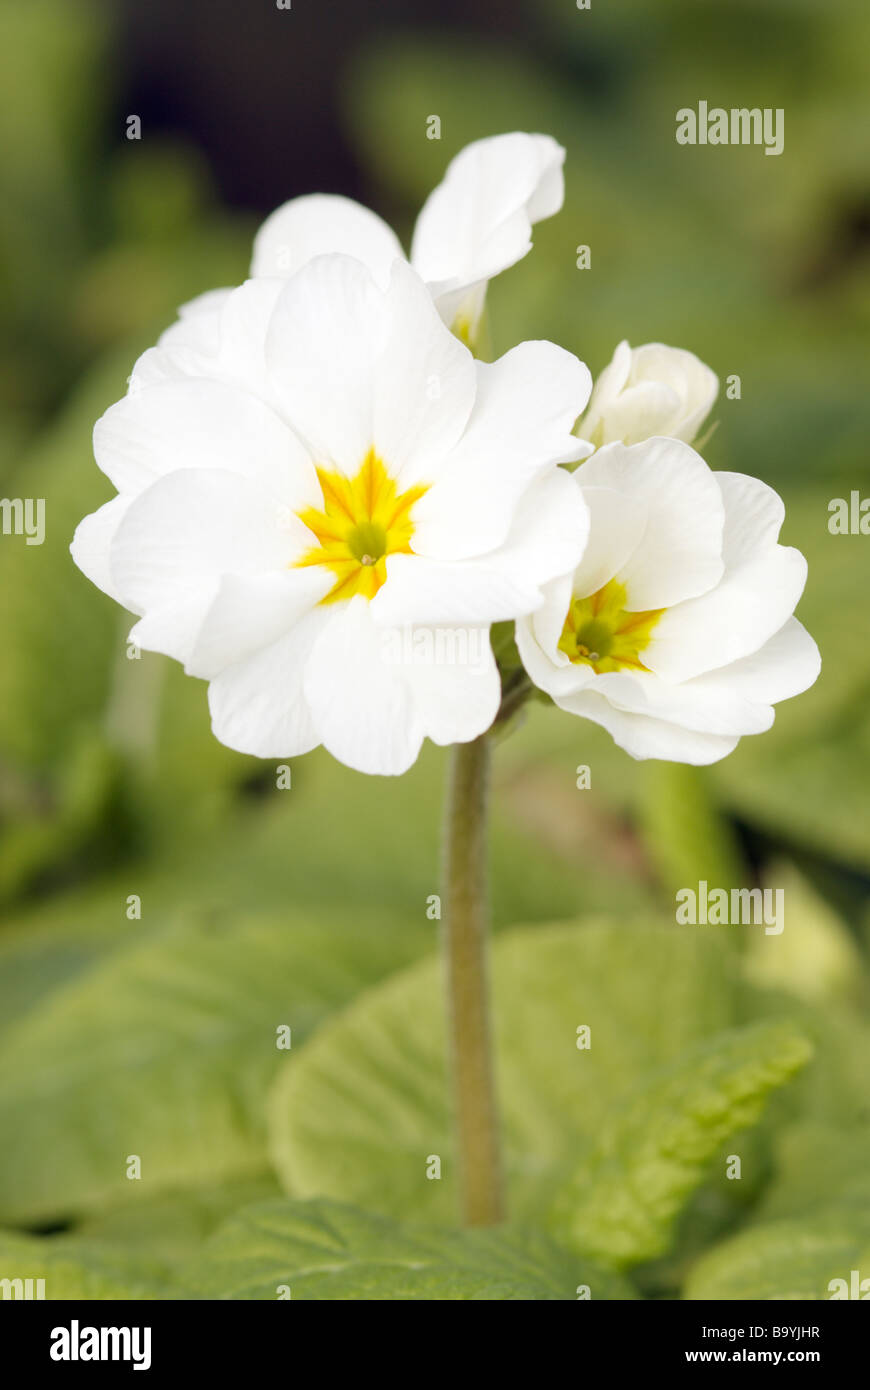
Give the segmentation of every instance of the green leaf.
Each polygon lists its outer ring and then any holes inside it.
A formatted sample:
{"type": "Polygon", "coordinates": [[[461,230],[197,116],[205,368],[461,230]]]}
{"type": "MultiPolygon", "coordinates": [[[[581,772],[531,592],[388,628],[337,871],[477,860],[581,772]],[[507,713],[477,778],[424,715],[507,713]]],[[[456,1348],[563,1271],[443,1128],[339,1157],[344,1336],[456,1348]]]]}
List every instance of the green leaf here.
{"type": "Polygon", "coordinates": [[[94,7],[79,7],[75,13],[60,0],[43,0],[37,5],[20,6],[7,2],[0,5],[0,180],[0,298],[4,308],[0,352],[4,396],[29,397],[43,403],[56,389],[57,359],[77,350],[78,344],[64,339],[64,315],[71,285],[86,240],[85,221],[94,197],[82,154],[95,154],[98,142],[97,116],[102,114],[107,93],[103,59],[106,24],[94,7]]]}
{"type": "Polygon", "coordinates": [[[0,1019],[4,1031],[29,1012],[44,997],[111,951],[125,945],[122,907],[124,899],[121,888],[116,893],[94,892],[62,895],[59,901],[61,910],[35,910],[22,915],[13,926],[7,926],[0,934],[0,1019]]]}
{"type": "MultiPolygon", "coordinates": [[[[0,1019],[5,1025],[29,1010],[38,998],[99,957],[161,928],[169,918],[225,913],[227,903],[279,917],[291,901],[294,913],[339,921],[381,919],[380,934],[393,931],[398,952],[383,964],[398,966],[432,949],[438,923],[427,917],[427,898],[438,891],[437,844],[444,768],[439,751],[428,749],[408,776],[377,785],[377,816],[372,816],[372,782],[318,753],[293,763],[291,790],[276,789],[276,764],[256,763],[261,779],[257,792],[229,815],[224,804],[227,780],[238,773],[221,769],[221,757],[235,758],[209,734],[204,686],[179,673],[173,692],[189,691],[183,720],[173,713],[174,732],[149,771],[150,808],[170,821],[158,835],[159,861],[133,861],[103,874],[97,884],[59,893],[21,909],[0,934],[0,1019]],[[156,798],[157,770],[173,788],[173,816],[156,798]],[[125,917],[126,896],[132,891],[142,897],[143,920],[131,924],[125,917]],[[196,811],[194,797],[201,809],[225,807],[217,828],[196,811]],[[168,774],[171,752],[189,768],[184,777],[168,774]],[[185,811],[182,835],[178,817],[185,811]]],[[[535,919],[610,900],[623,909],[645,902],[643,881],[620,859],[577,877],[575,864],[578,835],[570,815],[584,800],[574,787],[572,762],[566,758],[563,795],[552,785],[535,789],[503,750],[497,756],[492,857],[498,880],[493,905],[499,926],[516,909],[535,919]]],[[[105,854],[110,833],[119,833],[117,820],[101,829],[100,844],[105,854]]],[[[134,691],[141,662],[130,662],[134,691]]],[[[55,847],[61,829],[49,822],[55,847]]],[[[139,794],[142,780],[126,780],[139,794]]]]}
{"type": "Polygon", "coordinates": [[[789,1125],[810,1120],[839,1129],[870,1123],[870,1099],[866,1079],[870,1071],[870,1026],[861,1011],[844,1003],[807,1005],[787,994],[756,991],[747,1000],[749,1007],[744,1017],[786,1021],[810,1038],[814,1051],[813,1061],[786,1091],[771,1098],[771,1114],[777,1124],[789,1125]]]}
{"type": "Polygon", "coordinates": [[[761,986],[780,989],[810,1002],[824,1001],[860,1003],[867,990],[867,971],[864,959],[844,922],[791,863],[784,862],[771,865],[765,876],[768,884],[782,890],[784,895],[786,928],[781,935],[769,936],[765,933],[751,933],[742,965],[747,978],[761,986]]]}
{"type": "Polygon", "coordinates": [[[0,906],[11,902],[41,880],[65,873],[74,875],[83,856],[93,868],[99,868],[112,854],[116,840],[109,826],[118,823],[123,791],[122,765],[108,745],[90,728],[74,740],[47,787],[37,779],[12,779],[0,835],[0,906]],[[32,801],[48,804],[28,806],[28,791],[32,801]]]}
{"type": "Polygon", "coordinates": [[[4,1279],[45,1279],[45,1301],[82,1300],[146,1300],[170,1298],[176,1296],[168,1283],[167,1269],[161,1263],[142,1258],[141,1253],[129,1254],[74,1237],[36,1237],[0,1232],[0,1270],[4,1279]]]}
{"type": "Polygon", "coordinates": [[[289,912],[278,918],[188,918],[114,954],[46,996],[43,1003],[4,1032],[0,1042],[0,1211],[6,1222],[43,1222],[120,1199],[129,1192],[127,1155],[140,1156],[143,1187],[151,1192],[259,1175],[267,1166],[262,1102],[269,1082],[285,1052],[276,1049],[277,1026],[290,1025],[294,1048],[323,1015],[408,956],[397,928],[386,929],[376,913],[361,913],[341,924],[289,912]]]}
{"type": "Polygon", "coordinates": [[[268,1176],[153,1195],[142,1183],[130,1182],[127,1200],[120,1204],[94,1213],[75,1228],[76,1237],[98,1246],[136,1254],[136,1258],[175,1264],[194,1255],[210,1235],[231,1215],[243,1207],[280,1196],[280,1189],[274,1176],[268,1176]]]}
{"type": "MultiPolygon", "coordinates": [[[[418,939],[417,954],[433,946],[438,923],[427,917],[428,898],[440,891],[438,855],[445,774],[443,750],[426,747],[414,767],[401,778],[377,781],[340,765],[321,750],[292,762],[292,789],[276,790],[276,763],[261,763],[259,816],[253,802],[219,839],[205,838],[193,853],[187,836],[161,846],[161,859],[173,869],[174,893],[189,903],[243,901],[263,910],[278,910],[289,897],[295,906],[346,914],[350,911],[381,912],[410,929],[409,935],[418,939]]],[[[557,789],[555,773],[537,789],[532,785],[536,757],[534,741],[520,773],[507,741],[495,754],[492,827],[493,915],[496,927],[523,920],[550,920],[610,904],[618,911],[639,910],[651,902],[638,866],[616,850],[578,875],[576,861],[586,823],[583,796],[575,787],[574,759],[564,756],[557,789]],[[581,826],[571,814],[584,816],[581,826]]],[[[203,684],[186,679],[191,703],[199,705],[199,735],[194,730],[195,712],[191,708],[188,748],[209,730],[203,684]]],[[[192,787],[193,765],[175,784],[192,787]]],[[[174,742],[182,759],[184,744],[180,732],[174,742]]]]}
{"type": "Polygon", "coordinates": [[[758,1120],[769,1093],[787,1082],[808,1060],[813,1050],[805,1038],[788,1026],[764,1024],[727,1033],[704,1043],[654,1079],[649,1077],[642,1092],[613,1113],[555,1201],[550,1225],[571,1247],[623,1267],[656,1258],[667,1251],[675,1221],[689,1197],[704,1179],[709,1163],[727,1138],[758,1120]]]}
{"type": "MultiPolygon", "coordinates": [[[[619,1099],[653,1069],[678,1057],[687,1046],[734,1023],[735,986],[726,952],[707,936],[626,924],[595,923],[514,930],[496,939],[492,959],[495,1030],[512,1215],[525,1215],[548,1203],[554,1175],[575,1163],[579,1146],[596,1134],[619,1099]],[[591,1048],[579,1050],[577,1030],[583,1024],[591,1028],[591,1048]]],[[[271,1155],[288,1192],[300,1196],[325,1195],[396,1215],[450,1222],[455,1216],[456,1194],[446,1089],[443,982],[440,961],[426,960],[355,1001],[344,1014],[330,1021],[283,1067],[271,1098],[271,1155]],[[428,1156],[441,1157],[441,1181],[426,1180],[428,1156]]]]}
{"type": "Polygon", "coordinates": [[[401,1225],[332,1201],[294,1202],[284,1200],[251,1206],[229,1221],[206,1245],[200,1257],[180,1273],[184,1284],[205,1299],[226,1299],[361,1300],[485,1300],[500,1301],[577,1299],[579,1286],[586,1285],[592,1298],[625,1299],[634,1297],[629,1285],[587,1261],[578,1260],[540,1234],[511,1231],[435,1232],[401,1225]]]}
{"type": "Polygon", "coordinates": [[[68,550],[76,524],[112,494],[92,459],[91,436],[94,422],[110,402],[123,394],[125,376],[130,367],[129,349],[101,366],[86,379],[59,420],[22,461],[19,473],[5,483],[11,494],[45,500],[45,543],[29,546],[23,536],[0,537],[0,642],[4,655],[0,668],[0,756],[21,765],[50,770],[104,710],[124,617],[115,604],[100,593],[76,570],[68,550]]]}
{"type": "Polygon", "coordinates": [[[641,789],[640,812],[641,834],[661,884],[672,902],[674,893],[683,886],[705,880],[712,884],[740,885],[745,882],[745,872],[734,831],[717,806],[706,770],[677,763],[650,760],[637,771],[641,789]]]}
{"type": "Polygon", "coordinates": [[[870,1277],[870,1212],[857,1213],[842,1207],[832,1207],[803,1220],[783,1221],[753,1228],[712,1250],[695,1265],[687,1282],[684,1295],[688,1300],[823,1300],[831,1298],[830,1282],[835,1279],[850,1281],[851,1270],[859,1269],[861,1278],[870,1277]]]}
{"type": "Polygon", "coordinates": [[[855,1208],[870,1218],[870,1121],[836,1126],[809,1118],[776,1137],[774,1144],[775,1175],[753,1215],[754,1222],[765,1223],[787,1217],[812,1215],[818,1210],[820,1193],[836,1194],[835,1205],[855,1208]]]}

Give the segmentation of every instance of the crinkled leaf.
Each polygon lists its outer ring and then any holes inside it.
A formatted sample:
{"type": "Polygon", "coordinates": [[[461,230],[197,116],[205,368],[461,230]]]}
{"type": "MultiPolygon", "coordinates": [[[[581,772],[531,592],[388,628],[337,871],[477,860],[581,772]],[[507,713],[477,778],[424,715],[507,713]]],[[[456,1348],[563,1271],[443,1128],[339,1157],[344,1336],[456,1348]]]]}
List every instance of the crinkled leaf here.
{"type": "Polygon", "coordinates": [[[727,1033],[703,1043],[660,1075],[647,1080],[642,1092],[609,1115],[600,1133],[558,1195],[551,1214],[551,1226],[571,1247],[623,1267],[655,1258],[667,1250],[676,1218],[705,1176],[709,1163],[727,1138],[758,1120],[769,1093],[787,1082],[809,1059],[812,1049],[806,1038],[789,1026],[763,1024],[727,1033]]]}
{"type": "Polygon", "coordinates": [[[802,1220],[787,1220],[749,1229],[705,1255],[692,1270],[683,1295],[689,1300],[824,1300],[832,1297],[831,1280],[844,1279],[849,1283],[852,1269],[858,1269],[863,1279],[870,1268],[870,1213],[851,1211],[843,1207],[831,1207],[802,1220]]]}
{"type": "MultiPolygon", "coordinates": [[[[513,930],[495,941],[492,962],[495,1030],[512,1215],[521,1215],[545,1203],[555,1174],[575,1161],[581,1143],[595,1135],[615,1104],[652,1069],[676,1058],[687,1046],[734,1023],[735,987],[725,952],[707,936],[649,927],[594,923],[513,930]],[[578,1048],[578,1028],[591,1028],[591,1048],[578,1048]]],[[[271,1152],[287,1190],[294,1195],[335,1197],[395,1215],[451,1221],[455,1217],[456,1193],[446,1084],[443,983],[440,961],[427,960],[358,999],[344,1014],[330,1021],[283,1067],[271,1098],[271,1152]],[[441,1157],[441,1180],[426,1179],[429,1155],[441,1157]]]]}
{"type": "Polygon", "coordinates": [[[46,1237],[24,1236],[9,1232],[0,1232],[0,1277],[11,1279],[45,1279],[44,1296],[46,1301],[81,1300],[139,1300],[162,1299],[175,1296],[170,1286],[166,1267],[161,1262],[143,1258],[141,1252],[124,1252],[75,1237],[46,1237]]]}
{"type": "Polygon", "coordinates": [[[295,1202],[284,1200],[251,1206],[234,1217],[208,1242],[200,1257],[180,1273],[184,1284],[201,1297],[213,1299],[376,1300],[491,1300],[496,1301],[577,1299],[579,1286],[586,1285],[592,1299],[626,1299],[634,1296],[629,1285],[591,1262],[576,1259],[541,1234],[503,1229],[490,1231],[440,1232],[402,1226],[388,1219],[329,1201],[295,1202]]]}

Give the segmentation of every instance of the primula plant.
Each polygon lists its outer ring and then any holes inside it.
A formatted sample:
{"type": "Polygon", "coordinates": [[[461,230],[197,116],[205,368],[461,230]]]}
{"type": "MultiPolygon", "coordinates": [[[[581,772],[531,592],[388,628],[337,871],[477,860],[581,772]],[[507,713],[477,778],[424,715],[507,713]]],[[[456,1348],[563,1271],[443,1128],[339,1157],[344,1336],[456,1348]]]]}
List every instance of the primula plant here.
{"type": "MultiPolygon", "coordinates": [[[[588,368],[570,350],[546,341],[523,342],[485,361],[487,283],[530,252],[533,225],[560,210],[564,151],[549,137],[514,132],[463,149],[421,210],[408,259],[394,234],[374,213],[342,197],[301,197],[276,210],[258,232],[249,280],[196,299],[134,366],[126,395],[97,421],[95,458],[118,495],[79,525],[71,551],[83,573],[137,617],[129,641],[181,661],[187,674],[206,680],[214,736],[231,748],[265,759],[289,761],[321,745],[348,767],[376,776],[406,773],[426,740],[452,747],[444,839],[443,926],[452,1104],[463,1223],[494,1226],[507,1216],[488,994],[486,802],[490,748],[532,696],[599,725],[633,758],[711,764],[772,725],[775,703],[805,691],[820,671],[817,647],[793,614],[807,575],[802,555],[778,542],[785,509],[774,490],[748,474],[711,472],[696,445],[717,397],[717,376],[687,350],[622,342],[593,386],[588,368]]],[[[807,1060],[803,1040],[766,1025],[659,1084],[691,1112],[693,1092],[731,1096],[688,1143],[687,1169],[627,1253],[654,1256],[677,1199],[735,1125],[753,1119],[765,1095],[807,1060]]],[[[614,1211],[626,1198],[612,1172],[591,1204],[582,1174],[562,1188],[554,1209],[556,1240],[611,1269],[625,1263],[625,1233],[613,1240],[614,1211]]],[[[475,1277],[467,1247],[417,1237],[421,1261],[455,1262],[458,1287],[475,1277]]],[[[606,1160],[608,1139],[587,1161],[586,1177],[606,1160]]],[[[622,1296],[605,1274],[597,1296],[622,1296]]]]}

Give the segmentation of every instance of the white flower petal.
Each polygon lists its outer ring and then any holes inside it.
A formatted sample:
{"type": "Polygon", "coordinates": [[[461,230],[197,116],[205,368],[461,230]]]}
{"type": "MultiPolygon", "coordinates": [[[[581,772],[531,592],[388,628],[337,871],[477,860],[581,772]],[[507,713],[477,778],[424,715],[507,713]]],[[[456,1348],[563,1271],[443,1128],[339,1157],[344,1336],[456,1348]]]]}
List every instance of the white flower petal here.
{"type": "Polygon", "coordinates": [[[374,441],[375,370],[386,343],[390,325],[383,296],[365,266],[347,255],[319,256],[287,281],[275,307],[266,340],[266,360],[283,410],[319,464],[335,467],[352,476],[357,473],[374,441]]]}
{"type": "Polygon", "coordinates": [[[751,476],[732,472],[716,472],[714,476],[722,494],[725,511],[725,525],[723,535],[723,556],[727,571],[753,559],[759,551],[776,546],[785,515],[785,508],[782,500],[772,488],[760,480],[751,476]]]}
{"type": "Polygon", "coordinates": [[[156,346],[148,349],[136,361],[130,379],[131,393],[143,387],[180,376],[200,376],[206,374],[219,349],[221,310],[234,291],[230,289],[220,289],[206,292],[181,307],[178,312],[179,317],[160,337],[156,346]]]}
{"type": "Polygon", "coordinates": [[[758,650],[790,618],[805,586],[807,567],[804,557],[795,549],[777,546],[729,573],[712,592],[667,610],[653,631],[651,641],[644,654],[645,664],[668,680],[683,680],[723,667],[758,650]]]}
{"type": "Polygon", "coordinates": [[[161,336],[158,345],[139,357],[130,380],[130,394],[162,381],[190,378],[202,378],[238,387],[272,405],[276,404],[265,366],[265,340],[272,313],[286,281],[282,278],[264,278],[247,281],[232,291],[220,291],[214,301],[194,316],[181,320],[161,336]]]}
{"type": "Polygon", "coordinates": [[[502,546],[482,556],[456,561],[444,561],[416,555],[393,555],[387,561],[388,580],[373,601],[373,616],[379,624],[458,622],[467,623],[509,620],[540,606],[544,600],[543,586],[556,577],[573,571],[583,550],[589,528],[589,515],[581,495],[569,474],[555,468],[531,486],[520,502],[515,521],[502,546]]]}
{"type": "Polygon", "coordinates": [[[403,677],[400,668],[384,660],[383,632],[373,623],[367,602],[359,595],[346,604],[339,605],[318,639],[304,672],[304,696],[313,713],[319,739],[336,759],[362,772],[399,776],[415,762],[422,744],[423,728],[410,685],[403,677]]]}
{"type": "Polygon", "coordinates": [[[383,350],[374,374],[373,441],[376,451],[387,464],[392,476],[399,478],[399,490],[436,477],[443,460],[462,435],[474,403],[478,379],[472,354],[444,326],[422,281],[405,262],[397,261],[393,267],[391,285],[384,304],[387,325],[383,350]]]}
{"type": "Polygon", "coordinates": [[[209,376],[243,386],[247,390],[275,405],[266,367],[265,346],[271,318],[286,281],[277,277],[245,281],[225,301],[220,312],[218,353],[209,370],[209,376]]]}
{"type": "Polygon", "coordinates": [[[774,715],[770,705],[754,697],[746,688],[730,687],[725,673],[720,681],[704,685],[697,681],[671,685],[650,672],[623,671],[598,675],[588,689],[604,696],[617,708],[628,713],[642,714],[700,732],[729,736],[762,733],[772,726],[774,715]]]}
{"type": "Polygon", "coordinates": [[[660,720],[619,710],[602,695],[585,689],[577,694],[556,697],[556,703],[563,709],[596,722],[608,731],[618,746],[638,760],[654,758],[697,765],[705,765],[718,761],[733,751],[739,738],[694,731],[660,720]]]}
{"type": "Polygon", "coordinates": [[[649,343],[634,349],[628,385],[639,386],[647,382],[664,384],[680,402],[678,414],[670,419],[670,427],[666,432],[690,444],[716,400],[719,384],[717,375],[693,353],[658,343],[649,343]]]}
{"type": "Polygon", "coordinates": [[[513,524],[504,542],[497,550],[482,558],[481,563],[508,574],[520,574],[540,592],[536,600],[536,608],[543,600],[543,588],[553,580],[573,573],[582,557],[590,535],[590,512],[583,496],[569,473],[555,466],[533,482],[519,500],[513,524]]]}
{"type": "Polygon", "coordinates": [[[489,565],[486,559],[442,562],[398,553],[387,560],[388,581],[372,601],[373,617],[379,625],[389,627],[413,622],[428,623],[478,623],[513,619],[517,613],[529,611],[541,602],[539,589],[521,573],[513,573],[508,566],[489,565]]]}
{"type": "Polygon", "coordinates": [[[571,597],[571,580],[568,576],[547,585],[545,604],[530,616],[519,618],[516,623],[516,642],[523,665],[536,686],[552,696],[574,694],[590,685],[594,677],[592,668],[582,663],[573,664],[557,645],[562,632],[571,597]]]}
{"type": "Polygon", "coordinates": [[[213,321],[214,315],[219,314],[233,290],[232,288],[219,288],[204,292],[181,305],[178,310],[178,321],[159,338],[160,343],[170,340],[176,341],[180,334],[192,342],[201,342],[200,335],[204,323],[213,321]]]}
{"type": "Polygon", "coordinates": [[[612,360],[597,379],[586,415],[578,429],[599,446],[614,442],[631,445],[655,436],[670,436],[691,443],[713,405],[718,392],[718,377],[692,353],[657,343],[646,344],[632,350],[624,339],[617,347],[612,360]]]}
{"type": "Polygon", "coordinates": [[[417,624],[398,647],[399,651],[410,650],[411,658],[402,665],[402,674],[410,689],[417,714],[426,737],[440,746],[467,741],[485,732],[492,724],[498,712],[501,698],[501,680],[485,627],[456,629],[451,627],[423,628],[417,624]]]}
{"type": "Polygon", "coordinates": [[[365,263],[380,285],[387,286],[393,260],[405,257],[400,242],[388,225],[372,211],[350,199],[336,195],[314,194],[293,199],[275,210],[261,226],[255,239],[251,275],[255,277],[289,277],[320,254],[343,253],[365,263]]]}
{"type": "Polygon", "coordinates": [[[575,474],[581,486],[611,488],[626,495],[645,508],[647,520],[644,535],[632,556],[622,565],[616,575],[627,588],[627,607],[634,612],[665,607],[707,592],[721,579],[724,566],[721,558],[725,508],[717,481],[701,457],[685,443],[667,438],[655,438],[630,447],[615,443],[598,450],[575,474]]]}
{"type": "Polygon", "coordinates": [[[466,741],[485,731],[496,716],[500,699],[500,682],[485,629],[458,631],[450,627],[425,630],[419,625],[403,630],[380,627],[373,620],[370,607],[360,596],[338,607],[319,638],[305,670],[304,690],[321,742],[339,760],[363,772],[398,776],[416,761],[424,736],[440,744],[466,741]]]}
{"type": "MultiPolygon", "coordinates": [[[[544,585],[544,603],[527,619],[521,619],[523,625],[530,624],[535,643],[539,645],[543,653],[559,667],[570,666],[569,659],[558,647],[573,594],[573,574],[569,572],[544,585]]],[[[590,514],[590,531],[591,535],[591,518],[590,514]]]]}
{"type": "Polygon", "coordinates": [[[720,689],[771,705],[800,694],[812,685],[820,673],[821,659],[817,644],[799,621],[792,616],[764,645],[748,656],[685,683],[684,689],[695,691],[720,689]]]}
{"type": "Polygon", "coordinates": [[[117,496],[93,513],[85,517],[77,526],[70,549],[74,562],[93,583],[117,602],[123,603],[113,580],[110,567],[110,554],[112,542],[132,500],[131,496],[117,496]]]}
{"type": "Polygon", "coordinates": [[[161,382],[129,395],[107,410],[93,429],[96,461],[120,492],[139,492],[160,477],[177,470],[224,469],[257,480],[289,505],[300,506],[320,500],[320,491],[312,463],[303,446],[272,409],[248,393],[217,381],[184,379],[161,382]]]}
{"type": "Polygon", "coordinates": [[[133,641],[143,650],[161,653],[182,663],[190,675],[200,673],[190,671],[187,665],[190,654],[194,648],[218,589],[218,582],[213,575],[189,583],[163,602],[150,607],[128,634],[128,640],[133,641]]]}
{"type": "Polygon", "coordinates": [[[627,383],[632,363],[632,351],[627,340],[622,340],[616,347],[612,360],[601,372],[595,380],[584,421],[591,433],[597,425],[605,408],[615,401],[627,383]]]}
{"type": "MultiPolygon", "coordinates": [[[[672,388],[660,382],[644,381],[625,389],[608,407],[601,443],[619,442],[632,445],[656,436],[670,436],[679,425],[681,400],[672,388]]],[[[593,421],[584,419],[580,428],[593,436],[595,430],[593,421]]]]}
{"type": "Polygon", "coordinates": [[[489,279],[525,256],[531,247],[531,226],[558,211],[564,199],[563,161],[566,153],[551,137],[517,132],[477,141],[465,148],[452,160],[441,184],[430,194],[417,221],[412,244],[412,264],[429,284],[447,322],[453,318],[457,292],[489,279]]]}
{"type": "Polygon", "coordinates": [[[317,638],[331,620],[330,609],[319,606],[300,620],[292,630],[271,645],[225,669],[209,685],[209,704],[214,735],[224,744],[238,751],[262,758],[292,758],[310,751],[320,743],[303,690],[305,667],[317,638]]]}
{"type": "Polygon", "coordinates": [[[173,602],[188,589],[228,573],[249,574],[286,568],[300,552],[298,533],[287,525],[273,499],[252,481],[228,471],[197,469],[177,471],[160,479],[132,502],[113,540],[110,558],[111,574],[119,592],[142,613],[173,602]]]}
{"type": "MultiPolygon", "coordinates": [[[[574,596],[581,598],[594,594],[627,566],[642,541],[647,525],[647,512],[642,500],[622,491],[607,487],[582,486],[582,471],[571,474],[573,483],[580,490],[591,517],[587,544],[573,580],[572,589],[574,596]]],[[[568,608],[566,604],[563,622],[568,608]]]]}
{"type": "Polygon", "coordinates": [[[211,602],[185,660],[187,673],[211,679],[227,667],[276,642],[285,635],[324,598],[335,578],[323,567],[304,567],[254,574],[226,574],[221,577],[211,602]]]}
{"type": "Polygon", "coordinates": [[[776,493],[758,480],[740,474],[712,474],[720,487],[726,511],[723,551],[727,567],[722,581],[713,591],[669,609],[657,623],[644,659],[646,665],[670,681],[685,680],[725,666],[758,651],[790,618],[806,583],[807,564],[798,550],[776,544],[785,509],[776,493]]]}
{"type": "Polygon", "coordinates": [[[468,426],[437,480],[415,507],[413,547],[416,553],[444,560],[480,555],[501,545],[508,535],[519,500],[536,477],[556,463],[576,460],[587,452],[586,446],[571,434],[573,424],[588,396],[590,384],[588,369],[575,356],[545,341],[522,343],[492,364],[477,362],[478,390],[468,426]]]}

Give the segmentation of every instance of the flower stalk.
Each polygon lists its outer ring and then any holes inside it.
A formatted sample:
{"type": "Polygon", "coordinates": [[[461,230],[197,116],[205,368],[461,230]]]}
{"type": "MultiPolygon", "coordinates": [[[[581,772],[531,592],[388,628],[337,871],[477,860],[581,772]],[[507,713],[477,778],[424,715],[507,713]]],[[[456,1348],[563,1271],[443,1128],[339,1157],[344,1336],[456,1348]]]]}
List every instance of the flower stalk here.
{"type": "Polygon", "coordinates": [[[463,1221],[466,1226],[493,1226],[504,1219],[504,1204],[500,1128],[495,1083],[489,996],[489,907],[487,885],[487,816],[490,752],[487,734],[470,742],[457,744],[451,749],[444,838],[443,939],[448,1011],[449,1059],[463,1221]]]}

